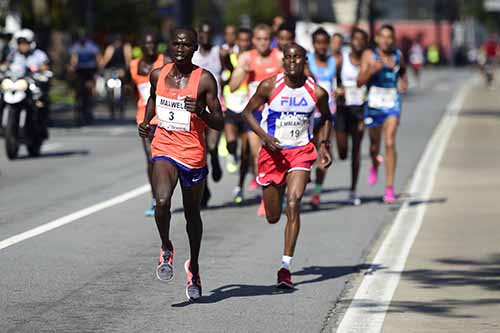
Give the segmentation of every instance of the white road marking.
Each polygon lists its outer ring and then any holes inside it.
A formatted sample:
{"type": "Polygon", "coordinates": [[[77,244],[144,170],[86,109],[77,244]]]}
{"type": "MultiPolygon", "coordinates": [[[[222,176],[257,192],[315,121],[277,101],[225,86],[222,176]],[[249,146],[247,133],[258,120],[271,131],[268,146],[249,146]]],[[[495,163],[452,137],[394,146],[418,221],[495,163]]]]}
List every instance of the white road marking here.
{"type": "Polygon", "coordinates": [[[117,196],[93,205],[44,224],[19,234],[15,235],[4,240],[0,241],[0,250],[42,234],[68,224],[95,213],[122,203],[149,192],[151,190],[149,183],[141,186],[117,196]]]}
{"type": "MultiPolygon", "coordinates": [[[[426,210],[426,204],[410,207],[408,201],[402,205],[392,226],[378,251],[369,271],[365,275],[362,282],[357,291],[338,328],[337,333],[355,332],[376,333],[381,332],[387,311],[400,280],[401,274],[404,270],[408,255],[423,222],[423,218],[426,210]]],[[[443,117],[428,143],[411,182],[408,193],[417,194],[421,199],[426,200],[431,196],[438,168],[451,134],[457,122],[457,116],[462,107],[470,86],[478,84],[480,78],[476,77],[464,84],[449,104],[443,117]]]]}

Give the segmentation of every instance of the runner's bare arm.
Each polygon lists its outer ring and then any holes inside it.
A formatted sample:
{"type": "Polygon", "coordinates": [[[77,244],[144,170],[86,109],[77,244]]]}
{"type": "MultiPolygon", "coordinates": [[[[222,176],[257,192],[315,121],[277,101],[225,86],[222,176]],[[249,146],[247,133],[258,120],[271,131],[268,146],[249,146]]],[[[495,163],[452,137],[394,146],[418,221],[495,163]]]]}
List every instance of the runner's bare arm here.
{"type": "Polygon", "coordinates": [[[373,75],[381,69],[383,65],[380,60],[376,63],[373,51],[369,50],[365,50],[363,54],[361,61],[360,72],[358,76],[357,83],[358,87],[362,87],[368,83],[373,75]]]}
{"type": "Polygon", "coordinates": [[[276,75],[272,77],[261,82],[257,88],[256,92],[250,99],[248,103],[242,113],[243,119],[250,128],[262,139],[269,149],[273,151],[277,151],[281,149],[279,145],[279,140],[267,134],[260,126],[252,113],[268,101],[275,86],[276,75]]]}
{"type": "Polygon", "coordinates": [[[150,96],[147,102],[145,116],[143,122],[139,126],[139,135],[144,138],[149,136],[150,126],[149,124],[154,117],[156,112],[156,107],[155,103],[156,99],[156,88],[160,72],[161,72],[161,67],[152,71],[150,75],[150,82],[151,86],[150,91],[150,96]]]}
{"type": "Polygon", "coordinates": [[[329,139],[330,139],[332,127],[331,115],[329,103],[329,96],[326,90],[319,86],[316,86],[315,92],[317,99],[317,107],[321,114],[321,126],[318,132],[319,140],[316,141],[320,143],[320,159],[319,161],[324,168],[328,168],[332,164],[332,159],[329,147],[330,143],[329,139]]]}
{"type": "Polygon", "coordinates": [[[229,84],[229,85],[231,92],[233,92],[237,90],[243,82],[245,79],[247,72],[248,74],[250,64],[249,53],[247,52],[243,52],[238,58],[238,66],[233,70],[229,84]]]}
{"type": "Polygon", "coordinates": [[[407,68],[405,60],[401,56],[400,65],[400,69],[398,73],[399,77],[398,86],[398,90],[403,93],[407,91],[409,85],[407,73],[407,68]]]}
{"type": "Polygon", "coordinates": [[[210,128],[221,131],[224,127],[224,120],[221,107],[218,96],[218,86],[216,80],[212,74],[206,70],[203,70],[200,81],[197,99],[202,102],[197,104],[197,113],[199,117],[205,121],[210,128]],[[208,106],[209,112],[206,112],[205,106],[208,106]]]}

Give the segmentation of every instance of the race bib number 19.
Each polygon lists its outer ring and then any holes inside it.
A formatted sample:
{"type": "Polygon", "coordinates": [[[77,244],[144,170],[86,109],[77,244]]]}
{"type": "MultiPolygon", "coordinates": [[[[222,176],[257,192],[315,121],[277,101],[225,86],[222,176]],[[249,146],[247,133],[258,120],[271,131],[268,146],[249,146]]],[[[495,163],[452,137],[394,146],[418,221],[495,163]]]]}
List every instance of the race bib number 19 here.
{"type": "Polygon", "coordinates": [[[307,144],[309,141],[309,117],[302,115],[282,115],[280,119],[276,119],[275,136],[280,142],[281,146],[301,146],[307,144]]]}
{"type": "Polygon", "coordinates": [[[167,130],[174,131],[190,131],[191,113],[185,110],[184,101],[176,99],[172,99],[164,97],[157,96],[156,103],[156,111],[158,119],[158,125],[163,128],[167,130]]]}

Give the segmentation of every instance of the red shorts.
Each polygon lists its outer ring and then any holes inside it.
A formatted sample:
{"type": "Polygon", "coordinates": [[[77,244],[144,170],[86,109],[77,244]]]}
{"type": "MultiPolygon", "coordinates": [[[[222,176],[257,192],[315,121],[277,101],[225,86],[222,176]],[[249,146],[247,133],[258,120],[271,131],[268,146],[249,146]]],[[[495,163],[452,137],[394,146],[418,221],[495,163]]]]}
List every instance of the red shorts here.
{"type": "Polygon", "coordinates": [[[257,183],[262,186],[266,186],[272,183],[279,185],[285,181],[286,175],[290,172],[299,170],[310,171],[312,168],[317,158],[317,153],[314,144],[311,142],[305,146],[289,149],[284,149],[275,153],[269,151],[265,146],[261,148],[258,158],[258,175],[256,179],[257,183]]]}

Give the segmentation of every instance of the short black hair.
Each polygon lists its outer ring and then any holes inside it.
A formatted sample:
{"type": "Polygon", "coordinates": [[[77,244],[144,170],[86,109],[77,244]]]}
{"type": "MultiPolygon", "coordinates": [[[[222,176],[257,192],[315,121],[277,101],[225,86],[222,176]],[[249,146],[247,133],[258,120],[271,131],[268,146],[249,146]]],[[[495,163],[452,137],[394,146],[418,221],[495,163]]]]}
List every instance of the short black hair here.
{"type": "Polygon", "coordinates": [[[245,33],[250,35],[251,37],[253,34],[253,32],[250,28],[246,27],[240,27],[239,29],[238,27],[237,35],[239,35],[241,33],[245,33]]]}
{"type": "Polygon", "coordinates": [[[342,40],[344,40],[344,35],[340,33],[336,32],[338,33],[334,33],[332,37],[333,38],[337,37],[341,39],[342,40]]]}
{"type": "Polygon", "coordinates": [[[291,33],[295,38],[295,25],[292,21],[288,20],[285,21],[285,22],[280,25],[277,31],[278,34],[281,31],[287,31],[291,33]]]}
{"type": "Polygon", "coordinates": [[[383,30],[389,30],[394,36],[395,34],[395,29],[393,25],[389,24],[384,24],[380,27],[379,32],[381,32],[383,30]]]}
{"type": "Polygon", "coordinates": [[[324,28],[320,27],[314,31],[312,35],[312,41],[314,42],[317,37],[321,35],[323,35],[327,37],[328,41],[330,41],[330,37],[331,38],[329,34],[324,28]]]}
{"type": "Polygon", "coordinates": [[[361,34],[367,43],[369,41],[369,37],[368,33],[364,30],[358,27],[354,27],[351,32],[351,41],[355,34],[361,34]]]}
{"type": "Polygon", "coordinates": [[[192,35],[194,39],[194,43],[197,44],[198,42],[198,34],[196,30],[192,27],[188,26],[180,26],[173,29],[171,35],[171,39],[173,39],[177,33],[181,31],[184,32],[188,32],[192,35]]]}
{"type": "Polygon", "coordinates": [[[293,43],[288,44],[284,47],[283,54],[289,50],[289,49],[293,48],[297,48],[303,55],[305,57],[307,56],[307,52],[306,49],[297,43],[295,42],[291,42],[293,43]]]}
{"type": "Polygon", "coordinates": [[[140,42],[141,45],[144,45],[146,41],[146,37],[148,36],[152,36],[155,42],[158,43],[159,41],[159,35],[155,32],[151,30],[146,30],[148,31],[144,31],[141,35],[140,42]]]}

